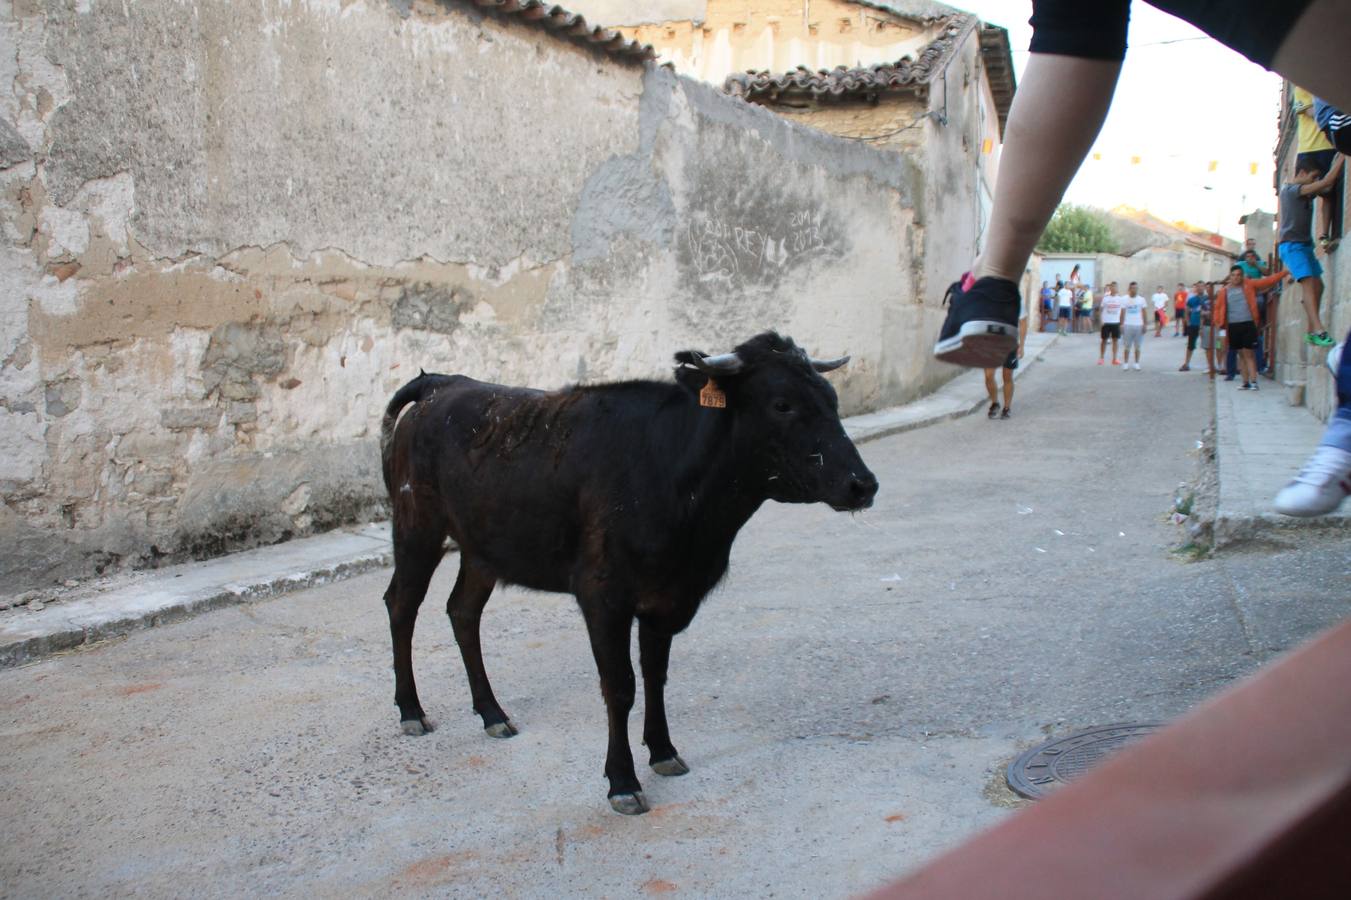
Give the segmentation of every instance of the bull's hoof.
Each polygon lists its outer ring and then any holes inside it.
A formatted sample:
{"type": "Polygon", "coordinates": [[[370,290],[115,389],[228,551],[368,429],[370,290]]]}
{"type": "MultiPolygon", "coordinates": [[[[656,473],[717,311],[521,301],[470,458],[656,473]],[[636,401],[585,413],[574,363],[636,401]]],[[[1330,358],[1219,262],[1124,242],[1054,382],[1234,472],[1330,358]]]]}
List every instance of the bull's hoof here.
{"type": "Polygon", "coordinates": [[[608,797],[611,806],[617,812],[624,815],[638,815],[648,812],[650,808],[643,793],[641,791],[631,794],[621,794],[608,797]]]}
{"type": "Polygon", "coordinates": [[[435,730],[435,723],[429,719],[424,717],[420,719],[415,719],[405,720],[401,722],[401,727],[403,734],[411,736],[421,736],[435,730]]]}
{"type": "Polygon", "coordinates": [[[518,734],[518,729],[509,721],[507,721],[487,726],[485,726],[485,731],[488,736],[501,739],[509,738],[518,734]]]}
{"type": "Polygon", "coordinates": [[[687,774],[691,771],[689,767],[678,755],[665,760],[656,761],[651,763],[651,768],[658,774],[664,776],[679,776],[687,774]]]}

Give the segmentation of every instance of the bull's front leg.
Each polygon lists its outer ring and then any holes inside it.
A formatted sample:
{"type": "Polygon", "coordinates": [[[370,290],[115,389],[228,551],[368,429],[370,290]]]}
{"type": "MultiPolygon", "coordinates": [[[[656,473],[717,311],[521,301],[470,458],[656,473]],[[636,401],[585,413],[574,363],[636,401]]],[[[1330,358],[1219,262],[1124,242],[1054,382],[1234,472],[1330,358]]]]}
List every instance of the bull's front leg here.
{"type": "Polygon", "coordinates": [[[670,738],[664,702],[664,689],[666,683],[672,635],[660,632],[650,625],[640,620],[639,625],[640,662],[643,678],[645,701],[643,740],[650,753],[650,765],[659,775],[676,776],[687,774],[691,769],[680,757],[670,738]]]}
{"type": "Polygon", "coordinates": [[[607,708],[609,739],[605,770],[609,785],[608,798],[613,809],[623,814],[634,815],[647,812],[650,808],[643,793],[635,771],[627,730],[628,717],[635,699],[635,679],[630,656],[631,614],[614,610],[597,598],[589,598],[591,602],[583,601],[589,636],[599,673],[602,693],[607,708]]]}

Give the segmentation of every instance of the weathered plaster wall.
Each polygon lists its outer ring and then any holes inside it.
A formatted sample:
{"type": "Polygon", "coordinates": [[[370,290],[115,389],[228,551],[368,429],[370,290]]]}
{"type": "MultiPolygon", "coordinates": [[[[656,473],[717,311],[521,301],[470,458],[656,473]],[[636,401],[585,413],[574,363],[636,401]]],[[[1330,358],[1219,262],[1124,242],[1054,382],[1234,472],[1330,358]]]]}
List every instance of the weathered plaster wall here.
{"type": "Polygon", "coordinates": [[[785,121],[667,72],[627,66],[521,23],[478,13],[466,4],[332,2],[189,5],[169,1],[52,3],[0,7],[0,111],[0,575],[10,587],[270,542],[375,514],[383,507],[375,434],[387,396],[421,367],[549,388],[572,381],[666,375],[672,351],[690,346],[719,352],[767,327],[783,330],[818,354],[855,354],[837,379],[846,413],[888,404],[918,391],[907,374],[927,366],[937,313],[920,305],[910,250],[921,178],[907,161],[785,121]]]}

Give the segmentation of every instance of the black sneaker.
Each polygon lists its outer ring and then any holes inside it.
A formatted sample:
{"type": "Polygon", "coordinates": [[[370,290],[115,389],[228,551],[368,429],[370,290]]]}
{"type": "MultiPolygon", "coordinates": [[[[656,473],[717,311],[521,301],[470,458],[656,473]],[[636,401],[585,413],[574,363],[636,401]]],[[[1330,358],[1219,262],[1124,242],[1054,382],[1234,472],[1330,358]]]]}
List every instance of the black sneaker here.
{"type": "Polygon", "coordinates": [[[1244,381],[1239,389],[1244,391],[1248,391],[1253,389],[1253,385],[1251,383],[1244,381]]]}
{"type": "Polygon", "coordinates": [[[944,302],[950,304],[949,312],[933,350],[935,357],[942,361],[972,368],[998,368],[1017,345],[1018,319],[1020,299],[1016,285],[1008,280],[991,277],[974,280],[968,272],[961,280],[952,284],[945,294],[944,302]]]}
{"type": "Polygon", "coordinates": [[[1000,404],[997,402],[992,402],[987,412],[987,418],[994,419],[999,415],[1000,409],[1000,404]]]}
{"type": "Polygon", "coordinates": [[[1005,407],[1002,412],[1000,416],[1000,420],[1008,420],[1011,416],[1011,411],[1009,407],[1005,407]]]}

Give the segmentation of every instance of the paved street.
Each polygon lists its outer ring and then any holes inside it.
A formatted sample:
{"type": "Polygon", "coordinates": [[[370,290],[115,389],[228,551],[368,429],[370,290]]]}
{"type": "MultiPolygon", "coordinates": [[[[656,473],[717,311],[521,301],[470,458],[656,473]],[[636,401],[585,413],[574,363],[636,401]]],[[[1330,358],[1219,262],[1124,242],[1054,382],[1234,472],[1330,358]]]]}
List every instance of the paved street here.
{"type": "MultiPolygon", "coordinates": [[[[863,444],[862,453],[883,484],[876,508],[858,516],[769,504],[740,536],[729,578],[673,647],[668,703],[674,741],[693,772],[666,780],[639,766],[653,813],[620,818],[605,803],[603,707],[581,620],[570,597],[501,589],[485,613],[483,648],[498,697],[522,730],[508,742],[487,738],[469,708],[468,688],[442,604],[455,571],[452,557],[437,575],[414,644],[420,694],[439,730],[419,739],[399,734],[382,597],[388,570],[134,634],[126,639],[0,673],[1,894],[12,896],[139,893],[151,896],[503,894],[521,896],[669,894],[814,897],[847,895],[892,879],[1018,805],[1001,781],[1009,758],[1048,735],[1111,722],[1165,720],[1351,611],[1351,542],[1331,532],[1297,531],[1200,561],[1172,551],[1184,534],[1167,520],[1176,484],[1194,473],[1196,443],[1209,419],[1209,384],[1201,373],[1179,374],[1180,340],[1147,338],[1142,372],[1095,366],[1096,339],[1063,337],[1019,384],[1012,421],[992,423],[979,414],[863,444]]],[[[638,760],[642,703],[630,722],[638,760]]]]}

